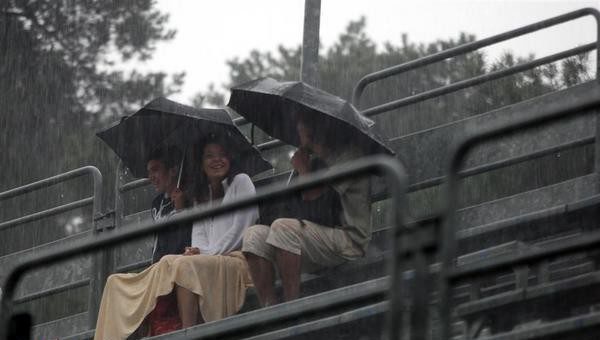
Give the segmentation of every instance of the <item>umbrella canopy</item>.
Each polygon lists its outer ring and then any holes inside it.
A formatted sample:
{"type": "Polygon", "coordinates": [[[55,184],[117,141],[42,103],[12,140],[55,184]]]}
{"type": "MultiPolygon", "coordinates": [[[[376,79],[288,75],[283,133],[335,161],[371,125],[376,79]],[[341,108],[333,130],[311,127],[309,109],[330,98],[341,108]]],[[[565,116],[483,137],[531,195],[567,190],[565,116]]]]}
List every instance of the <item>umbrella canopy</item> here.
{"type": "Polygon", "coordinates": [[[378,136],[372,128],[374,122],[363,116],[348,102],[340,98],[302,82],[280,82],[270,78],[261,78],[231,88],[231,96],[228,105],[254,124],[270,135],[292,145],[301,146],[296,128],[298,117],[302,115],[306,119],[312,120],[324,126],[326,131],[354,144],[366,153],[379,153],[394,154],[393,150],[387,146],[382,137],[378,136]]]}
{"type": "Polygon", "coordinates": [[[243,171],[251,176],[273,168],[233,123],[227,111],[223,109],[198,109],[171,101],[161,97],[152,101],[131,116],[127,116],[116,122],[109,127],[97,133],[97,136],[109,145],[136,177],[146,177],[146,163],[152,152],[158,148],[165,146],[178,146],[183,151],[189,146],[205,137],[216,136],[226,142],[225,146],[243,171]]]}

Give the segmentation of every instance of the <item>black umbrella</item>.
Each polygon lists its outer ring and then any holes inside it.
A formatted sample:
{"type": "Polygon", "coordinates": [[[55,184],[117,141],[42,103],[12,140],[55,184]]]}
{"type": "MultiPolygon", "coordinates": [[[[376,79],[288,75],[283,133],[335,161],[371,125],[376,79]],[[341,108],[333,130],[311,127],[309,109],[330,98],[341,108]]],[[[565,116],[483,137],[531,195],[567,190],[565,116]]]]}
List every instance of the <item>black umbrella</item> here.
{"type": "Polygon", "coordinates": [[[380,153],[395,154],[377,134],[372,129],[374,122],[363,116],[348,102],[340,98],[302,82],[280,82],[270,78],[261,78],[233,87],[228,105],[254,124],[270,135],[292,145],[299,146],[300,142],[296,130],[296,125],[299,115],[303,115],[307,119],[313,119],[326,127],[326,131],[352,143],[359,147],[366,153],[380,153]]]}
{"type": "Polygon", "coordinates": [[[130,116],[125,117],[111,126],[97,133],[97,136],[109,145],[136,177],[146,177],[146,163],[151,153],[158,148],[165,146],[179,146],[182,151],[186,150],[188,145],[195,143],[204,137],[215,136],[221,137],[232,156],[238,163],[242,170],[251,176],[272,168],[269,162],[263,159],[259,152],[248,140],[233,123],[227,111],[223,109],[198,109],[177,103],[161,97],[152,101],[130,116]]]}

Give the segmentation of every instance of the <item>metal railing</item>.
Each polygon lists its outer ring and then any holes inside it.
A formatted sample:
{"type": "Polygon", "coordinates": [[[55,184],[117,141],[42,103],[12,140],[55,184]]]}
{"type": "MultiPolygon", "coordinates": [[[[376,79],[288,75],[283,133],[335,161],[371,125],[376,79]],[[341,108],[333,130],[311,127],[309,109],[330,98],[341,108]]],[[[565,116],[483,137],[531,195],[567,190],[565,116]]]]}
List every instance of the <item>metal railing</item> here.
{"type": "MultiPolygon", "coordinates": [[[[92,205],[92,233],[96,234],[101,231],[97,225],[97,221],[102,218],[101,208],[102,200],[102,175],[96,167],[90,166],[80,168],[0,193],[0,202],[13,198],[77,178],[90,175],[92,179],[93,188],[93,192],[92,196],[81,199],[62,205],[0,223],[0,230],[2,230],[26,223],[35,221],[76,209],[92,205]]],[[[78,281],[44,290],[45,291],[27,295],[17,300],[17,304],[52,295],[67,290],[80,287],[85,284],[90,284],[90,291],[89,302],[90,310],[97,309],[102,287],[107,275],[106,264],[107,260],[102,254],[93,258],[93,266],[90,271],[91,278],[82,281],[78,281]]],[[[93,317],[95,323],[95,316],[91,313],[90,322],[93,317]]]]}
{"type": "Polygon", "coordinates": [[[35,220],[55,215],[63,212],[90,205],[93,205],[94,214],[100,213],[101,195],[102,176],[98,169],[92,166],[86,166],[48,178],[0,193],[0,201],[6,200],[55,185],[66,181],[87,175],[92,176],[93,182],[93,196],[82,199],[63,205],[11,220],[0,223],[0,230],[4,229],[35,220]]]}
{"type": "MultiPolygon", "coordinates": [[[[254,196],[207,209],[195,208],[174,216],[170,220],[154,222],[150,221],[127,228],[120,228],[108,233],[103,233],[92,239],[86,239],[62,249],[49,250],[39,254],[34,258],[28,259],[13,268],[4,283],[4,292],[0,306],[0,339],[6,339],[8,330],[11,326],[14,291],[20,277],[30,270],[65,259],[72,256],[85,254],[114,246],[139,237],[160,231],[173,225],[189,223],[195,220],[223,214],[238,209],[257,204],[258,202],[276,199],[305,189],[355,176],[362,176],[374,173],[383,174],[388,181],[391,193],[393,205],[397,207],[393,215],[396,237],[403,233],[403,213],[405,209],[405,193],[407,182],[407,176],[404,168],[397,159],[379,156],[363,158],[348,164],[342,168],[316,173],[308,178],[302,179],[288,186],[272,185],[254,196]]],[[[401,311],[400,297],[402,291],[393,287],[402,288],[401,282],[403,269],[402,258],[395,262],[392,268],[391,315],[401,311]]],[[[248,326],[232,324],[222,331],[232,332],[248,326]]],[[[257,318],[267,320],[273,317],[266,311],[258,311],[257,318]]],[[[323,308],[327,308],[327,294],[323,299],[323,308]]],[[[346,298],[350,300],[354,297],[351,293],[346,298]]],[[[391,322],[389,329],[396,329],[391,322]]],[[[283,310],[279,315],[289,312],[283,310]]],[[[422,272],[428,268],[420,268],[422,272]]]]}
{"type": "Polygon", "coordinates": [[[529,252],[523,255],[518,255],[495,259],[491,261],[483,261],[474,265],[458,268],[454,267],[457,243],[456,239],[457,221],[456,217],[458,190],[458,180],[465,176],[459,170],[466,157],[467,153],[478,143],[492,139],[497,139],[521,130],[556,121],[563,118],[584,114],[595,114],[600,104],[600,87],[596,86],[591,88],[585,95],[578,98],[558,103],[552,108],[538,115],[486,128],[478,132],[473,132],[456,144],[452,149],[451,157],[447,169],[448,177],[447,188],[445,195],[445,207],[443,216],[442,247],[442,267],[440,285],[440,314],[442,330],[442,339],[449,339],[450,333],[451,311],[451,300],[450,293],[452,284],[462,279],[489,272],[538,261],[551,256],[555,256],[578,250],[583,250],[600,245],[600,235],[595,234],[578,239],[569,240],[559,245],[529,252]]]}
{"type": "Polygon", "coordinates": [[[368,74],[361,79],[353,89],[352,101],[355,106],[359,107],[361,97],[367,85],[386,78],[420,68],[441,61],[477,50],[481,48],[560,24],[590,15],[595,18],[597,26],[597,39],[595,43],[585,45],[513,67],[461,81],[421,93],[366,109],[360,112],[367,116],[371,116],[429,99],[454,92],[462,89],[523,71],[535,67],[596,49],[597,64],[596,69],[597,79],[600,74],[600,12],[593,8],[585,8],[541,21],[490,37],[452,48],[441,52],[368,74]]]}

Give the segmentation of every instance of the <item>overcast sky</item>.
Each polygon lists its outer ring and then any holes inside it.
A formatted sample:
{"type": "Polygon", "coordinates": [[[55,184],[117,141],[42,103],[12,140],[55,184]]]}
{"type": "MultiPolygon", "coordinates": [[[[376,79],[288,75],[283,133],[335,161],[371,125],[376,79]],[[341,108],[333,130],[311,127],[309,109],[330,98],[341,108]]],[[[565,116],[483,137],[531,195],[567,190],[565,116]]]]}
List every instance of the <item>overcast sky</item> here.
{"type": "MultiPolygon", "coordinates": [[[[173,41],[159,44],[152,60],[146,63],[130,66],[140,70],[162,70],[170,73],[183,71],[187,73],[182,93],[171,98],[189,104],[194,94],[204,89],[212,82],[219,85],[227,81],[228,71],[225,61],[236,56],[245,57],[253,48],[261,51],[274,50],[281,44],[288,47],[299,45],[302,40],[302,33],[304,0],[158,0],[157,5],[163,11],[170,14],[169,26],[179,32],[173,41]]],[[[388,41],[400,45],[402,33],[406,33],[412,42],[430,42],[440,38],[456,38],[460,32],[474,33],[479,38],[483,38],[583,7],[600,8],[600,0],[525,1],[521,0],[502,1],[480,0],[475,1],[435,0],[322,0],[320,40],[325,48],[332,44],[350,21],[364,15],[367,19],[367,34],[379,44],[388,41]]],[[[506,42],[484,51],[494,59],[503,51],[510,50],[520,55],[526,55],[533,52],[541,56],[594,41],[595,37],[595,22],[590,16],[572,22],[506,42]]]]}

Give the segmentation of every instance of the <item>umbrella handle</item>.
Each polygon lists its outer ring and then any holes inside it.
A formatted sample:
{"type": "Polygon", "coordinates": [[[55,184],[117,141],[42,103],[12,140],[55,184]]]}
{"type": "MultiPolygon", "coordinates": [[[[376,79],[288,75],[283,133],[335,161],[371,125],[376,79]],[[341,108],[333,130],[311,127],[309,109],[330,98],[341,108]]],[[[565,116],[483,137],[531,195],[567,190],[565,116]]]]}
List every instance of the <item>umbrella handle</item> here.
{"type": "Polygon", "coordinates": [[[180,189],[180,187],[182,176],[183,167],[186,153],[187,153],[187,145],[182,156],[182,159],[180,165],[178,177],[176,188],[179,189],[180,189]]]}
{"type": "Polygon", "coordinates": [[[296,170],[294,168],[291,172],[287,181],[287,184],[285,185],[289,186],[292,179],[296,174],[296,170]]]}

